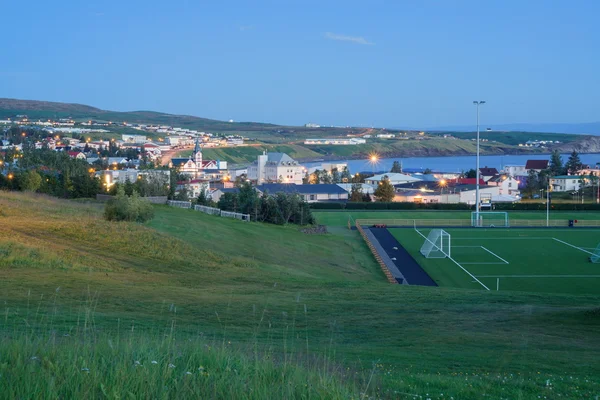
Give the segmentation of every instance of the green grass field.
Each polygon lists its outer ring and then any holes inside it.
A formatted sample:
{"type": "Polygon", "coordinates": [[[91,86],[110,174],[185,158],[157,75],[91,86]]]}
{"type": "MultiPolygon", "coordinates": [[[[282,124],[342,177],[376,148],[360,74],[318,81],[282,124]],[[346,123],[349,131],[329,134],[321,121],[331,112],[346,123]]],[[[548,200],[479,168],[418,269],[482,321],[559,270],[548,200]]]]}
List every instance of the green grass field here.
{"type": "Polygon", "coordinates": [[[431,229],[391,228],[390,231],[435,281],[441,286],[464,288],[481,288],[485,286],[496,291],[499,277],[500,290],[509,290],[600,295],[600,264],[592,264],[588,259],[600,242],[600,232],[596,229],[569,230],[565,229],[520,229],[516,228],[504,229],[499,228],[489,229],[445,229],[451,236],[451,258],[426,258],[419,252],[431,229]],[[468,271],[480,281],[479,283],[464,270],[468,271]]]}
{"type": "Polygon", "coordinates": [[[296,227],[247,223],[164,206],[156,207],[156,218],[146,225],[103,221],[101,204],[70,202],[37,195],[0,192],[0,393],[2,398],[275,398],[370,399],[419,398],[443,399],[520,398],[592,398],[600,392],[600,312],[598,295],[457,289],[408,287],[388,284],[358,232],[334,226],[327,235],[305,235],[296,227]]]}

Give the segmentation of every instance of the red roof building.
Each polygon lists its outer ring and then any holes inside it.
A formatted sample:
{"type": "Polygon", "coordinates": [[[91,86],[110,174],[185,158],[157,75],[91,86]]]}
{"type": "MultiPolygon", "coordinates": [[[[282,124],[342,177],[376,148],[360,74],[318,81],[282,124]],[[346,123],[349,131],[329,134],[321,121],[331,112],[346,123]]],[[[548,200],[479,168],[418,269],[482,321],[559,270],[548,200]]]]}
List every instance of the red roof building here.
{"type": "Polygon", "coordinates": [[[540,171],[548,168],[549,162],[548,160],[527,160],[525,168],[527,170],[536,170],[540,171]]]}

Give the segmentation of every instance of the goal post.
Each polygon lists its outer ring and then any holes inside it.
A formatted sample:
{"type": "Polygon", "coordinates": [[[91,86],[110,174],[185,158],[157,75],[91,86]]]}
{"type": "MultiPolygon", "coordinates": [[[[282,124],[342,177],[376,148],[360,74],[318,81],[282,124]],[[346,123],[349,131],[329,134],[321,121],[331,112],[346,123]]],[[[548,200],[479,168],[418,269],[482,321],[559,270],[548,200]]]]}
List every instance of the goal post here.
{"type": "Polygon", "coordinates": [[[450,234],[442,229],[432,229],[429,233],[424,242],[420,250],[421,254],[427,258],[442,258],[451,257],[451,238],[450,234]]]}
{"type": "Polygon", "coordinates": [[[600,264],[600,244],[598,244],[598,245],[591,256],[590,255],[590,260],[591,262],[596,264],[600,264]]]}
{"type": "Polygon", "coordinates": [[[509,227],[509,220],[507,212],[471,212],[471,226],[476,227],[509,227]]]}

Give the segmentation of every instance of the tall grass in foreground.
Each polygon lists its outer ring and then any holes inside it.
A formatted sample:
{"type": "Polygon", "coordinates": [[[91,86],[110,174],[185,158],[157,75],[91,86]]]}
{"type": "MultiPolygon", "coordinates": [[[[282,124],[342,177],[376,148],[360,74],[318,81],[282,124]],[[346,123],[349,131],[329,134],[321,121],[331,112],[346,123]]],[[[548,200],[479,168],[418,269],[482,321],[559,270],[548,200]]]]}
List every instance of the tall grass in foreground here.
{"type": "MultiPolygon", "coordinates": [[[[169,322],[164,319],[149,328],[120,320],[112,321],[96,312],[97,295],[88,295],[77,309],[67,310],[61,307],[57,293],[42,303],[29,302],[21,308],[5,308],[0,316],[0,399],[105,399],[340,399],[522,399],[593,398],[600,390],[598,377],[570,376],[567,370],[561,375],[527,371],[516,372],[510,362],[502,361],[497,371],[457,369],[453,373],[434,374],[415,365],[400,367],[367,360],[336,359],[335,321],[333,321],[328,347],[316,349],[300,320],[307,319],[308,310],[299,303],[296,309],[291,310],[286,323],[275,325],[257,309],[254,331],[243,344],[229,342],[228,323],[223,323],[221,332],[212,334],[200,332],[197,327],[176,327],[176,306],[167,306],[173,317],[169,322]]],[[[215,312],[219,321],[224,318],[215,312]]]]}
{"type": "MultiPolygon", "coordinates": [[[[343,376],[350,373],[335,365],[328,357],[300,358],[295,350],[287,349],[287,338],[281,343],[272,338],[269,343],[260,342],[256,337],[252,343],[236,346],[226,339],[226,326],[216,338],[207,339],[203,332],[192,333],[188,330],[177,331],[175,318],[167,325],[159,322],[155,328],[139,327],[132,323],[126,326],[119,320],[109,325],[104,317],[100,326],[95,310],[98,300],[94,294],[82,301],[80,307],[72,313],[57,305],[57,294],[43,303],[27,303],[26,307],[15,309],[6,308],[0,318],[0,399],[54,398],[73,399],[135,399],[139,398],[162,399],[349,399],[369,398],[360,394],[359,384],[369,386],[359,378],[347,379],[343,376]]],[[[271,324],[261,318],[257,322],[256,333],[262,329],[274,330],[271,324]]],[[[171,304],[169,312],[175,313],[175,307],[171,304]]]]}
{"type": "Polygon", "coordinates": [[[359,398],[358,390],[351,385],[345,385],[331,372],[322,370],[317,367],[307,368],[291,363],[280,363],[268,358],[254,359],[241,354],[232,349],[219,346],[215,347],[200,339],[176,340],[147,335],[141,335],[127,339],[103,334],[90,341],[79,337],[46,338],[23,335],[16,338],[2,337],[0,345],[0,397],[7,399],[47,398],[82,399],[109,398],[178,398],[238,398],[242,399],[311,398],[344,399],[359,398]]]}

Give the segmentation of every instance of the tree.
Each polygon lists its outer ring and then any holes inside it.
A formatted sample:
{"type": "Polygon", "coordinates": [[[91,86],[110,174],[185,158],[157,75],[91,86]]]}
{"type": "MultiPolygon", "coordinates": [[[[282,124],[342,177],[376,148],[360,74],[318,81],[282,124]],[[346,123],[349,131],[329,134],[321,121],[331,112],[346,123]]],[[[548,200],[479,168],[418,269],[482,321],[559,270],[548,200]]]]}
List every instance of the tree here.
{"type": "Polygon", "coordinates": [[[376,200],[382,202],[391,202],[395,196],[395,188],[392,186],[387,175],[383,177],[374,193],[376,200]]]}
{"type": "Polygon", "coordinates": [[[569,157],[569,158],[565,165],[566,172],[570,175],[576,175],[583,167],[583,165],[581,161],[578,153],[574,150],[573,151],[569,157]]]}
{"type": "Polygon", "coordinates": [[[551,156],[551,157],[549,165],[549,169],[552,177],[553,176],[563,175],[565,171],[564,172],[563,162],[562,158],[558,150],[554,150],[551,156]]]}
{"type": "Polygon", "coordinates": [[[220,198],[217,205],[219,209],[226,211],[237,212],[238,210],[238,195],[235,193],[228,193],[223,194],[220,198]]]}
{"type": "Polygon", "coordinates": [[[533,197],[534,192],[538,191],[539,186],[538,175],[535,170],[531,169],[529,170],[525,189],[527,193],[528,193],[530,197],[533,197]]]}
{"type": "Polygon", "coordinates": [[[303,176],[302,183],[305,184],[310,184],[310,179],[311,181],[310,174],[307,172],[306,171],[304,178],[303,176]]]}
{"type": "Polygon", "coordinates": [[[154,212],[152,204],[142,198],[135,191],[131,197],[126,195],[123,187],[120,187],[115,198],[107,202],[105,206],[104,215],[105,219],[112,221],[126,221],[145,222],[153,218],[154,212]]]}
{"type": "Polygon", "coordinates": [[[209,206],[212,205],[212,201],[208,196],[206,190],[202,189],[201,189],[198,197],[196,203],[199,205],[205,206],[209,206]]]}
{"type": "Polygon", "coordinates": [[[465,176],[465,178],[472,179],[476,179],[476,177],[477,173],[475,169],[470,169],[464,174],[465,176]]]}
{"type": "Polygon", "coordinates": [[[20,186],[23,191],[29,191],[33,192],[37,191],[40,187],[42,179],[39,173],[34,170],[30,170],[20,175],[19,180],[20,186]]]}
{"type": "Polygon", "coordinates": [[[365,202],[372,202],[372,201],[371,197],[369,193],[364,193],[363,196],[362,201],[365,202]]]}
{"type": "Polygon", "coordinates": [[[364,194],[362,190],[362,185],[359,183],[353,183],[351,189],[350,197],[349,201],[354,202],[362,202],[363,200],[363,196],[364,194]]]}
{"type": "Polygon", "coordinates": [[[426,168],[423,172],[423,174],[431,174],[432,172],[433,171],[429,168],[426,168]]]}
{"type": "Polygon", "coordinates": [[[336,184],[341,183],[341,176],[337,168],[333,168],[331,173],[331,177],[332,183],[336,184]]]}
{"type": "Polygon", "coordinates": [[[256,220],[259,199],[258,195],[256,191],[249,182],[246,182],[240,186],[239,191],[237,195],[238,199],[238,212],[246,214],[250,214],[252,220],[256,220]]]}
{"type": "Polygon", "coordinates": [[[547,188],[549,184],[549,180],[550,176],[551,173],[549,169],[544,169],[539,172],[537,176],[538,186],[539,189],[543,188],[547,188]]]}
{"type": "Polygon", "coordinates": [[[393,173],[402,173],[402,167],[399,161],[394,161],[390,172],[393,173]]]}
{"type": "Polygon", "coordinates": [[[352,178],[349,171],[347,166],[346,165],[343,169],[341,176],[341,178],[342,182],[346,183],[350,182],[352,178]]]}

